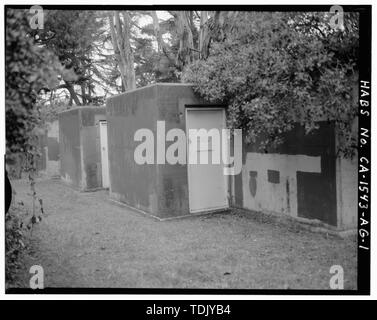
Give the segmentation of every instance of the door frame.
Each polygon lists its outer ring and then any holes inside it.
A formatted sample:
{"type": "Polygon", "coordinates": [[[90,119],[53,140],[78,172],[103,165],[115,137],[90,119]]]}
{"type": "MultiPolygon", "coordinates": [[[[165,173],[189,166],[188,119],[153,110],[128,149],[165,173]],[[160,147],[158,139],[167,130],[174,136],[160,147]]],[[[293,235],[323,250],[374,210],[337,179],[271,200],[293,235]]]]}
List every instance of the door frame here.
{"type": "Polygon", "coordinates": [[[109,156],[108,149],[108,134],[106,135],[107,141],[106,140],[107,144],[106,148],[107,150],[107,160],[108,174],[107,172],[108,180],[108,186],[104,186],[104,174],[102,156],[103,151],[102,150],[102,144],[101,129],[103,124],[106,124],[106,131],[107,129],[107,120],[100,120],[98,121],[99,127],[100,152],[101,162],[101,173],[102,187],[108,189],[106,188],[110,188],[110,182],[109,161],[108,154],[109,156]]]}
{"type": "MultiPolygon", "coordinates": [[[[185,119],[186,141],[186,158],[188,186],[189,208],[189,213],[195,214],[196,213],[202,213],[216,211],[220,210],[229,209],[230,205],[229,198],[229,180],[227,176],[223,174],[224,188],[225,195],[226,201],[226,205],[222,206],[205,209],[201,209],[193,210],[191,208],[190,183],[191,185],[190,170],[191,172],[189,161],[189,145],[188,141],[189,137],[188,118],[188,111],[222,111],[223,120],[222,122],[223,126],[222,130],[226,128],[226,116],[225,107],[219,106],[218,105],[214,106],[210,105],[208,106],[200,107],[196,105],[185,105],[185,119]]],[[[222,164],[222,149],[220,155],[220,160],[222,164]]],[[[222,141],[222,134],[220,134],[220,141],[222,141]]]]}

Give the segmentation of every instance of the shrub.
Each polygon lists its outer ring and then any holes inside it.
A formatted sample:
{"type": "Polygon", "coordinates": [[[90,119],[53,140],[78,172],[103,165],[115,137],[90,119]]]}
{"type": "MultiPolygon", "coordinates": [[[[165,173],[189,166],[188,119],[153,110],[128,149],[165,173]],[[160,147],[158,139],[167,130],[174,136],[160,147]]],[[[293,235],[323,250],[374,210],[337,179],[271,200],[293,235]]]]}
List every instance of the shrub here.
{"type": "Polygon", "coordinates": [[[184,70],[183,81],[194,83],[194,90],[211,102],[220,102],[228,104],[228,123],[230,127],[244,129],[246,142],[253,143],[259,137],[264,136],[262,147],[273,146],[280,143],[282,134],[292,129],[294,123],[298,122],[305,127],[307,133],[317,129],[319,120],[334,121],[340,135],[339,152],[346,156],[353,156],[357,148],[356,132],[352,129],[358,112],[357,103],[352,96],[352,92],[357,74],[358,30],[358,16],[354,14],[345,14],[345,26],[344,30],[334,30],[329,26],[327,14],[321,13],[311,13],[239,12],[223,24],[223,40],[213,41],[208,59],[196,61],[184,70]]]}

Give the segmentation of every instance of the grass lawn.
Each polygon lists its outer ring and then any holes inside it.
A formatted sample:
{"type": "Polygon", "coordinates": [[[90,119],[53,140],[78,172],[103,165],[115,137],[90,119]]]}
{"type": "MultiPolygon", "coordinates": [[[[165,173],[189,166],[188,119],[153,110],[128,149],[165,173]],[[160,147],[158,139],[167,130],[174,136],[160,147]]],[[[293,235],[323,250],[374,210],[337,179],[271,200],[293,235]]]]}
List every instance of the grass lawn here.
{"type": "MultiPolygon", "coordinates": [[[[110,287],[133,288],[222,288],[265,289],[329,289],[330,271],[331,265],[341,265],[344,270],[344,289],[356,289],[357,275],[357,254],[356,237],[340,239],[303,230],[294,225],[286,226],[260,213],[234,211],[227,213],[160,222],[129,209],[117,206],[109,202],[107,192],[80,193],[71,189],[59,181],[41,180],[36,183],[37,192],[44,202],[46,216],[34,229],[28,242],[28,253],[24,258],[24,266],[19,272],[17,286],[28,286],[30,275],[28,271],[31,265],[40,264],[44,269],[46,287],[110,287]]],[[[17,193],[17,202],[22,200],[29,208],[31,204],[27,182],[20,180],[11,182],[17,193]]]]}

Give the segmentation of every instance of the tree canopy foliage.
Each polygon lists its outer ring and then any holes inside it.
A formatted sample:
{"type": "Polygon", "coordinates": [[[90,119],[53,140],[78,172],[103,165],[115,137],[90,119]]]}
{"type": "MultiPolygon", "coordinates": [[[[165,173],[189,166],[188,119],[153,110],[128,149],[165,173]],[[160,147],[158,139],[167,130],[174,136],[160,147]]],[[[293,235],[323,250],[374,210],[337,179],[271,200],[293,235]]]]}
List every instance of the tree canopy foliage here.
{"type": "Polygon", "coordinates": [[[346,13],[344,17],[344,28],[339,30],[331,28],[328,15],[324,13],[227,12],[221,30],[222,36],[211,43],[208,59],[198,60],[187,66],[183,76],[183,81],[195,83],[195,90],[209,101],[229,104],[229,125],[234,128],[242,128],[246,134],[246,142],[254,142],[263,135],[262,148],[273,147],[282,142],[282,134],[292,129],[297,122],[304,126],[307,133],[317,129],[319,120],[334,121],[340,135],[340,142],[338,151],[347,156],[353,156],[357,147],[355,133],[353,127],[357,113],[357,104],[352,94],[357,76],[358,46],[358,14],[346,13]]]}
{"type": "Polygon", "coordinates": [[[274,146],[280,142],[283,133],[289,131],[297,122],[305,126],[308,133],[316,129],[319,120],[335,120],[340,136],[339,150],[348,156],[355,152],[356,140],[352,129],[357,113],[357,107],[352,94],[353,81],[357,78],[358,40],[358,14],[345,12],[343,29],[337,30],[329,26],[330,13],[281,12],[177,11],[112,11],[44,10],[44,29],[32,30],[28,23],[28,11],[8,8],[6,12],[6,86],[7,146],[23,145],[28,138],[27,134],[35,125],[37,118],[48,119],[55,117],[57,112],[75,105],[103,105],[107,96],[156,82],[193,82],[195,90],[209,101],[229,104],[229,125],[234,128],[242,128],[246,133],[246,141],[252,142],[262,135],[265,139],[261,147],[274,146]],[[14,133],[19,129],[20,135],[14,133]]]}
{"type": "Polygon", "coordinates": [[[62,73],[58,75],[59,85],[48,89],[52,90],[65,89],[68,91],[70,98],[69,104],[82,105],[104,103],[96,97],[93,75],[97,71],[98,67],[94,57],[98,50],[95,42],[101,40],[105,32],[103,28],[103,21],[100,19],[95,11],[59,10],[48,10],[44,12],[44,28],[32,30],[31,34],[34,38],[36,44],[46,49],[57,57],[64,68],[62,73]]]}
{"type": "Polygon", "coordinates": [[[57,85],[56,76],[61,68],[55,56],[48,51],[40,47],[35,45],[33,38],[29,35],[31,30],[29,26],[27,12],[23,10],[6,10],[6,44],[5,67],[5,87],[6,125],[6,143],[7,153],[25,152],[33,147],[29,140],[32,132],[40,120],[38,110],[36,106],[38,95],[42,89],[51,85],[57,85]]]}

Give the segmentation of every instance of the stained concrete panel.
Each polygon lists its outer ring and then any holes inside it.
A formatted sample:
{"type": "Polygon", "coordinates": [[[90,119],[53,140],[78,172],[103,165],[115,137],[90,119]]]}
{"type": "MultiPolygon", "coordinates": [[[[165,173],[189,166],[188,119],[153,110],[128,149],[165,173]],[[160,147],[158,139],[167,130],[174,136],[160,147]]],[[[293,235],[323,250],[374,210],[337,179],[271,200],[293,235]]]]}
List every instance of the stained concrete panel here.
{"type": "Polygon", "coordinates": [[[62,180],[77,188],[81,188],[81,156],[80,137],[79,114],[79,109],[74,109],[59,114],[59,136],[60,146],[59,150],[61,162],[60,173],[62,180]]]}
{"type": "Polygon", "coordinates": [[[357,199],[358,195],[358,171],[357,156],[352,159],[347,159],[341,158],[337,163],[338,181],[337,185],[339,197],[338,202],[338,210],[340,210],[340,214],[338,214],[341,226],[344,229],[357,229],[357,223],[358,209],[357,205],[358,203],[357,199]]]}
{"type": "Polygon", "coordinates": [[[46,130],[43,130],[43,133],[37,135],[38,143],[39,156],[36,159],[36,170],[39,172],[43,172],[46,170],[47,162],[46,152],[47,144],[47,134],[46,130]]]}
{"type": "Polygon", "coordinates": [[[59,142],[59,124],[58,120],[56,120],[47,123],[47,155],[46,172],[49,177],[55,177],[60,175],[60,165],[59,142]]]}
{"type": "Polygon", "coordinates": [[[137,90],[107,99],[107,116],[108,138],[110,181],[110,195],[112,198],[154,215],[158,209],[156,204],[157,194],[156,184],[157,178],[157,169],[155,164],[138,165],[134,159],[134,149],[141,143],[134,140],[134,134],[139,129],[150,128],[153,132],[158,113],[156,97],[156,87],[150,87],[143,90],[137,90]]]}
{"type": "Polygon", "coordinates": [[[234,187],[233,202],[235,206],[260,211],[269,211],[309,219],[317,219],[330,225],[337,226],[337,213],[335,153],[335,135],[333,125],[326,122],[319,122],[320,128],[306,136],[304,128],[298,125],[290,132],[284,136],[284,143],[266,153],[262,152],[259,148],[259,142],[252,145],[243,144],[243,166],[242,173],[234,177],[234,187]],[[276,174],[271,175],[271,171],[279,171],[279,182],[276,174]],[[258,172],[252,176],[251,172],[258,172]]]}
{"type": "Polygon", "coordinates": [[[59,145],[58,138],[54,137],[47,137],[48,158],[48,161],[58,161],[59,159],[59,145]]]}
{"type": "MultiPolygon", "coordinates": [[[[165,121],[166,132],[173,128],[178,128],[185,131],[185,104],[204,104],[195,94],[190,85],[176,84],[156,84],[146,87],[130,91],[124,94],[112,97],[107,100],[107,109],[110,179],[110,196],[114,199],[158,217],[163,218],[185,215],[189,214],[187,173],[187,165],[156,164],[137,164],[134,159],[134,150],[141,142],[134,141],[134,134],[139,129],[145,128],[151,130],[154,136],[154,143],[156,147],[157,121],[165,121]]],[[[172,142],[166,142],[165,152],[169,146],[172,142]]],[[[156,148],[154,148],[154,159],[156,160],[156,148]]]]}
{"type": "Polygon", "coordinates": [[[99,120],[106,120],[106,110],[102,107],[92,107],[88,106],[65,111],[59,114],[60,144],[61,170],[61,175],[62,179],[74,187],[84,191],[95,190],[102,187],[102,174],[100,150],[99,139],[99,120]]]}
{"type": "MultiPolygon", "coordinates": [[[[172,216],[189,214],[189,205],[187,165],[175,164],[177,165],[158,165],[158,208],[159,216],[169,217],[172,216]]],[[[177,128],[186,131],[185,109],[186,105],[206,106],[205,102],[196,95],[190,86],[177,84],[179,85],[162,85],[157,87],[158,100],[158,120],[165,120],[166,131],[177,128]]],[[[175,142],[166,142],[166,150],[175,142]]]]}

